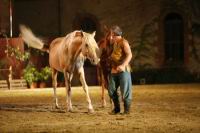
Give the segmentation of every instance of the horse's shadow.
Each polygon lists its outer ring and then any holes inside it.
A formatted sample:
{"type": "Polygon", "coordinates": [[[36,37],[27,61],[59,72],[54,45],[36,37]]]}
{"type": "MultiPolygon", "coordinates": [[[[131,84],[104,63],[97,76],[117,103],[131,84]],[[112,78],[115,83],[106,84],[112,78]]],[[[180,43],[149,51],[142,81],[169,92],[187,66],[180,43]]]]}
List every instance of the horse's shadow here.
{"type": "MultiPolygon", "coordinates": [[[[61,113],[66,113],[68,112],[65,105],[60,105],[58,109],[53,107],[53,106],[49,104],[44,104],[46,105],[42,104],[0,104],[0,111],[5,111],[22,112],[44,112],[61,113]]],[[[77,104],[73,105],[74,110],[72,110],[74,111],[69,113],[80,113],[87,114],[88,112],[86,108],[82,105],[75,105],[77,104]]]]}
{"type": "Polygon", "coordinates": [[[36,104],[22,104],[24,105],[20,104],[0,104],[0,112],[1,110],[3,111],[7,111],[22,112],[52,112],[61,113],[65,113],[66,111],[66,109],[62,108],[57,109],[53,108],[53,106],[52,105],[36,104]]]}

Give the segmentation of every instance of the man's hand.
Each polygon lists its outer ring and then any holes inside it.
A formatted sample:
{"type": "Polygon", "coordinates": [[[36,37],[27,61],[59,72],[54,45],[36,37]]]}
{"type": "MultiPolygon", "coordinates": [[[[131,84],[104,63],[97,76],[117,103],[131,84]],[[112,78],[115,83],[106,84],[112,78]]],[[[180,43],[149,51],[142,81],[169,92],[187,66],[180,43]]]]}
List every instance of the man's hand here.
{"type": "Polygon", "coordinates": [[[125,71],[125,65],[120,65],[115,69],[120,72],[125,71]]]}

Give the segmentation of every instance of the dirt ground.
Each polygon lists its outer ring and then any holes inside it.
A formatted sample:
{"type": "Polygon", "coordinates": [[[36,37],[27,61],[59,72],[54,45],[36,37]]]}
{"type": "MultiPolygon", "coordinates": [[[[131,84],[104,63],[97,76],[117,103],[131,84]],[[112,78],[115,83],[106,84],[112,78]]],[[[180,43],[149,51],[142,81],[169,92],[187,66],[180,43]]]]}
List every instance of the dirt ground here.
{"type": "MultiPolygon", "coordinates": [[[[74,112],[72,113],[66,112],[65,97],[65,88],[58,88],[59,105],[62,108],[57,110],[52,108],[53,98],[53,92],[52,88],[40,89],[12,90],[0,90],[0,133],[9,132],[24,132],[28,133],[35,132],[40,132],[44,133],[49,132],[78,133],[145,133],[200,133],[200,84],[172,84],[170,85],[137,85],[133,86],[133,96],[132,113],[129,115],[110,115],[111,107],[109,101],[105,109],[101,107],[101,91],[99,86],[90,87],[90,94],[95,111],[92,115],[87,113],[87,104],[84,92],[81,87],[72,87],[72,101],[74,112]]],[[[109,100],[107,96],[107,102],[109,100]]]]}

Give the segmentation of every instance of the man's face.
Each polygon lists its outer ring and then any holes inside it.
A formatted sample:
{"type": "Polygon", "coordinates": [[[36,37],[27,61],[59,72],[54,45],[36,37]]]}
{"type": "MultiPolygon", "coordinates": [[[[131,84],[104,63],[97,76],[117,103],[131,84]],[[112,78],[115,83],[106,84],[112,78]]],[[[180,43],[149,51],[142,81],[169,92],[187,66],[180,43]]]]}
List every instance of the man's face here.
{"type": "Polygon", "coordinates": [[[112,32],[111,31],[110,39],[111,43],[114,43],[116,41],[116,37],[114,33],[112,32]]]}

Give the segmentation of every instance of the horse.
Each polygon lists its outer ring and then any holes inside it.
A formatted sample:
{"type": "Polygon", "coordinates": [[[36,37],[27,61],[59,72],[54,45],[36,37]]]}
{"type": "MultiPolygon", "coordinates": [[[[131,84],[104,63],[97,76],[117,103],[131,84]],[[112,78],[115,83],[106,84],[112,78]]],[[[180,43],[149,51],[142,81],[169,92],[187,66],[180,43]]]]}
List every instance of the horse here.
{"type": "MultiPolygon", "coordinates": [[[[99,84],[101,85],[102,94],[101,92],[102,107],[106,107],[105,92],[105,90],[108,90],[108,82],[109,74],[111,71],[111,61],[110,56],[112,52],[113,49],[112,46],[110,38],[111,38],[111,30],[110,30],[106,27],[104,27],[105,33],[104,37],[98,42],[98,45],[101,51],[100,57],[100,61],[98,65],[97,66],[97,72],[99,84]]],[[[112,104],[111,98],[110,100],[111,104],[112,104]]]]}
{"type": "MultiPolygon", "coordinates": [[[[102,107],[106,107],[105,92],[105,90],[108,90],[108,77],[111,70],[111,61],[110,56],[112,52],[112,45],[110,40],[111,34],[111,30],[109,30],[106,26],[104,29],[105,34],[103,38],[98,41],[98,45],[99,49],[100,50],[98,56],[99,54],[100,61],[97,65],[97,76],[99,83],[101,87],[102,92],[101,95],[102,107]]],[[[80,79],[82,86],[87,88],[87,84],[85,80],[84,71],[84,67],[83,69],[85,58],[81,53],[76,62],[76,67],[78,71],[78,73],[80,77],[80,79]]],[[[111,104],[112,104],[111,98],[110,100],[111,104]]]]}
{"type": "Polygon", "coordinates": [[[77,69],[80,76],[80,80],[83,86],[84,91],[85,91],[88,104],[88,112],[90,113],[94,112],[94,111],[89,94],[88,86],[87,85],[85,79],[83,65],[85,58],[88,58],[92,64],[97,65],[99,61],[99,48],[94,38],[95,34],[95,32],[92,33],[92,34],[81,31],[74,31],[68,34],[64,37],[60,37],[53,40],[50,44],[50,45],[49,49],[45,49],[42,40],[35,36],[30,29],[23,25],[21,25],[20,28],[22,38],[24,41],[26,43],[32,47],[45,51],[49,53],[49,63],[52,70],[52,80],[54,95],[54,102],[55,108],[59,108],[58,103],[56,91],[57,85],[57,77],[58,71],[64,73],[65,84],[66,88],[66,93],[67,111],[72,112],[73,112],[71,97],[71,82],[73,75],[74,70],[77,69]]]}

